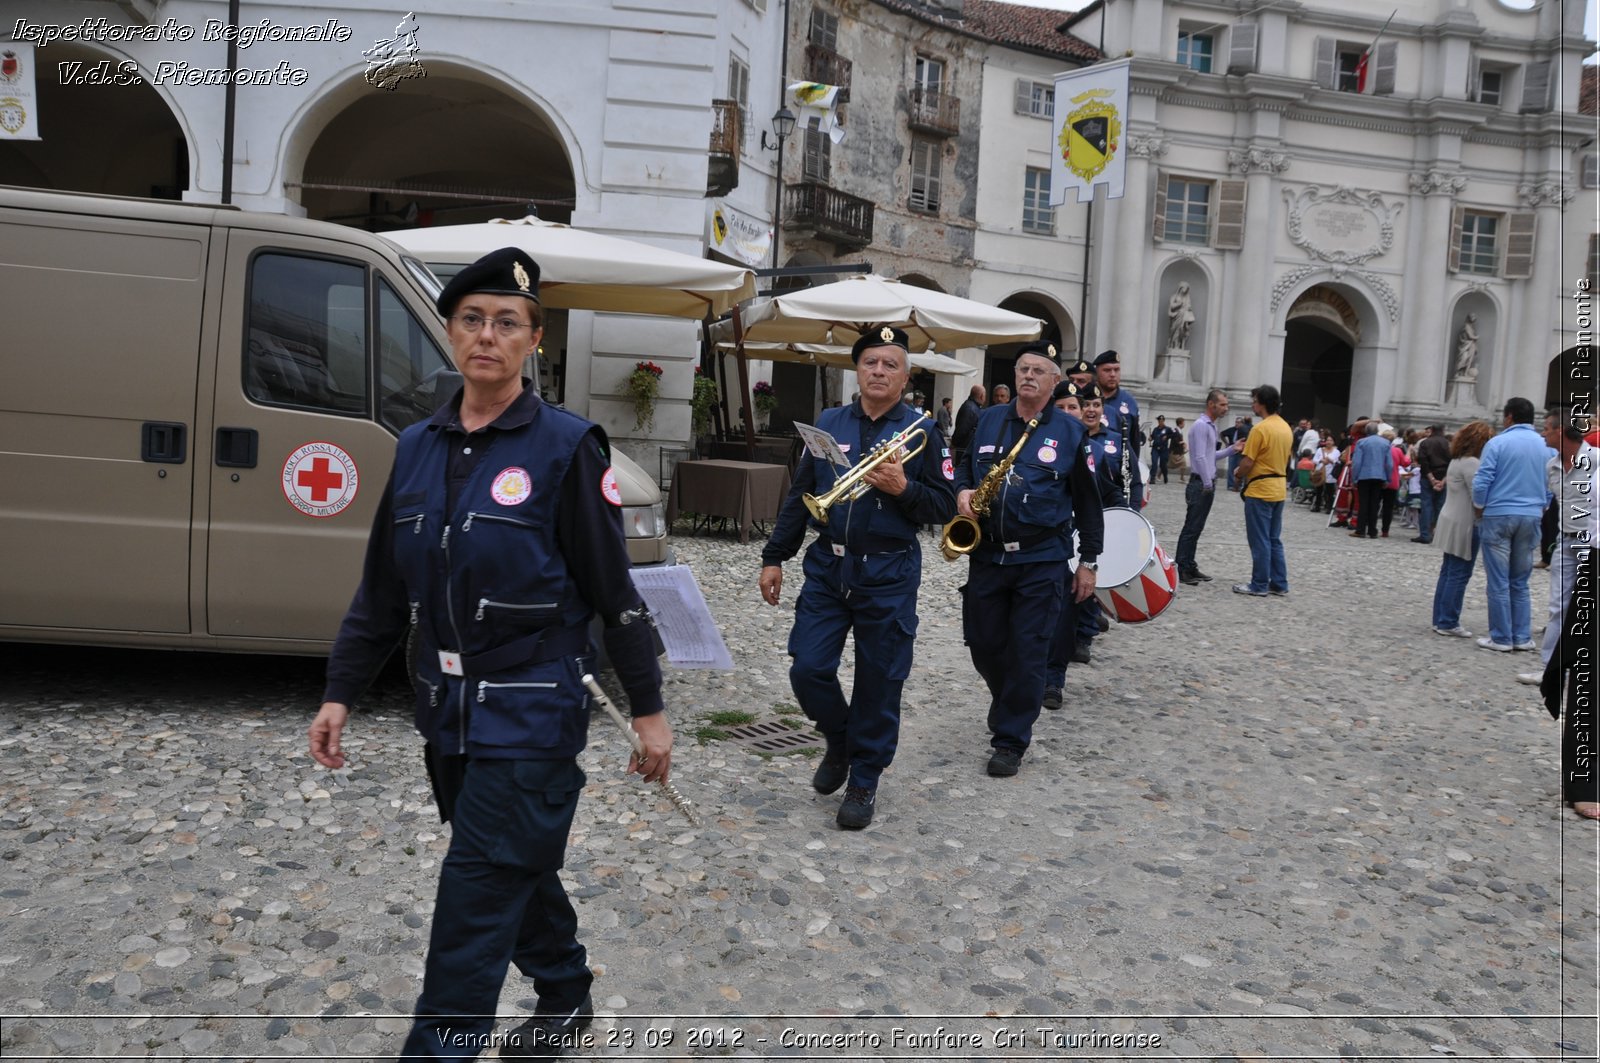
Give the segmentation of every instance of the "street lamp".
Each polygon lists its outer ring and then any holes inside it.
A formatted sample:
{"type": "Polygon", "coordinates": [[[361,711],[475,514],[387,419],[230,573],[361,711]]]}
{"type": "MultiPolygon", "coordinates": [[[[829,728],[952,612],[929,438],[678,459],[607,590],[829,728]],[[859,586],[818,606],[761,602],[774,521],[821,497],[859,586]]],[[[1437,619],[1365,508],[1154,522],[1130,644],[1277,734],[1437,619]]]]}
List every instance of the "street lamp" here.
{"type": "Polygon", "coordinates": [[[771,120],[772,131],[775,137],[775,143],[769,143],[766,131],[762,131],[761,144],[764,150],[776,151],[772,265],[775,270],[779,265],[779,249],[781,238],[782,203],[783,191],[783,146],[785,141],[794,131],[797,121],[796,116],[785,106],[781,104],[771,120]]]}

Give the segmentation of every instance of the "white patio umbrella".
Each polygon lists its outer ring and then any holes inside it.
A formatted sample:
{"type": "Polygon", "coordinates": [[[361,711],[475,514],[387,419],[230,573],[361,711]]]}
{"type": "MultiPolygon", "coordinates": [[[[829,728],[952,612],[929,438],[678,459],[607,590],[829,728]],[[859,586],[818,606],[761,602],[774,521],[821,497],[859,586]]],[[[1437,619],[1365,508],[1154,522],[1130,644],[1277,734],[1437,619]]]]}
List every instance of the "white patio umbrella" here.
{"type": "Polygon", "coordinates": [[[741,329],[726,321],[713,329],[713,339],[742,338],[746,341],[851,346],[866,327],[890,324],[905,329],[914,351],[936,348],[949,349],[993,343],[1019,342],[1039,338],[1042,325],[1038,319],[971,300],[876,276],[862,276],[788,293],[752,303],[740,310],[741,329]]]}
{"type": "Polygon", "coordinates": [[[388,231],[380,234],[426,263],[465,265],[496,249],[513,245],[527,252],[541,267],[540,302],[548,309],[576,309],[659,315],[699,319],[719,315],[755,294],[754,276],[749,269],[534,218],[522,218],[482,223],[388,231]]]}
{"type": "MultiPolygon", "coordinates": [[[[822,344],[782,344],[751,341],[743,345],[747,356],[758,360],[798,362],[815,365],[824,365],[848,369],[853,366],[850,347],[822,344]]],[[[969,375],[978,372],[975,368],[947,355],[927,351],[910,354],[910,363],[913,368],[940,374],[969,375]]],[[[731,341],[723,340],[716,346],[725,353],[731,353],[735,346],[731,341]]]]}

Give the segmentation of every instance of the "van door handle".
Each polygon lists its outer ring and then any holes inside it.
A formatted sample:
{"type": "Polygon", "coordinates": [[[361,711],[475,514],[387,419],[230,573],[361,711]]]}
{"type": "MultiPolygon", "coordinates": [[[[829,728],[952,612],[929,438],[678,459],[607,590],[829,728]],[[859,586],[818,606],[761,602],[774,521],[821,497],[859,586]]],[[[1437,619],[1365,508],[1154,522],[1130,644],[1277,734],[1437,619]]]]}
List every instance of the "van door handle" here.
{"type": "Polygon", "coordinates": [[[141,460],[145,462],[179,464],[184,463],[186,458],[187,427],[184,423],[162,422],[144,422],[141,431],[141,460]]]}
{"type": "Polygon", "coordinates": [[[258,444],[258,433],[255,429],[235,427],[219,427],[216,432],[215,464],[220,467],[243,468],[255,468],[257,464],[258,444]]]}

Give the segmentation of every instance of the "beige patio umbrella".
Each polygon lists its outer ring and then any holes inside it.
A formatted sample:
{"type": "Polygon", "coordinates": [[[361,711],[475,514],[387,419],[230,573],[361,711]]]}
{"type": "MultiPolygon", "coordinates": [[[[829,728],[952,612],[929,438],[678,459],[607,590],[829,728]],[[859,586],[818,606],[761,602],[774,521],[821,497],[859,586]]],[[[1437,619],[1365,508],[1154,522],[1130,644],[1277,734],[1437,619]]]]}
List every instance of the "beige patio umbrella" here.
{"type": "Polygon", "coordinates": [[[541,268],[540,301],[547,309],[574,309],[671,316],[696,319],[718,316],[755,294],[754,275],[749,269],[531,217],[482,223],[388,231],[379,234],[428,264],[467,265],[489,252],[507,246],[519,247],[533,257],[541,268]]]}
{"type": "MultiPolygon", "coordinates": [[[[823,365],[847,369],[853,366],[850,347],[824,344],[785,344],[750,341],[744,345],[746,356],[760,360],[797,362],[814,365],[823,365]]],[[[971,375],[978,370],[955,358],[930,351],[911,353],[909,362],[913,368],[938,374],[971,375]]],[[[716,345],[724,353],[732,353],[736,346],[731,341],[723,340],[716,345]]]]}

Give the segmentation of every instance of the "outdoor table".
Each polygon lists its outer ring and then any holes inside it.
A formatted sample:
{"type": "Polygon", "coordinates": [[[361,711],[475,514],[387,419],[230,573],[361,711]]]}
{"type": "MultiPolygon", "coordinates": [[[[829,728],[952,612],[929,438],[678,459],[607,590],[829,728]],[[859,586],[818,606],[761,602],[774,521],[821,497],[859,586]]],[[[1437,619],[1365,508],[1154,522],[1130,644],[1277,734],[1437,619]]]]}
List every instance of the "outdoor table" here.
{"type": "Polygon", "coordinates": [[[679,462],[672,480],[667,507],[667,519],[670,525],[680,510],[695,513],[706,519],[706,525],[714,517],[738,522],[740,542],[748,542],[751,528],[754,523],[774,520],[790,486],[790,475],[786,466],[724,459],[679,462]]]}
{"type": "MultiPolygon", "coordinates": [[[[756,436],[753,460],[764,463],[791,466],[791,457],[798,441],[797,437],[756,436]]],[[[711,444],[711,457],[715,459],[745,460],[748,444],[742,439],[717,440],[711,444]]]]}

